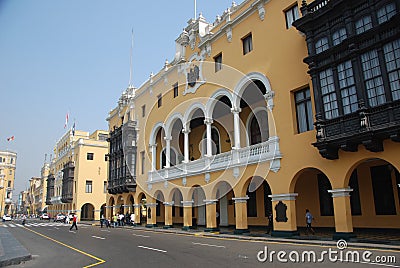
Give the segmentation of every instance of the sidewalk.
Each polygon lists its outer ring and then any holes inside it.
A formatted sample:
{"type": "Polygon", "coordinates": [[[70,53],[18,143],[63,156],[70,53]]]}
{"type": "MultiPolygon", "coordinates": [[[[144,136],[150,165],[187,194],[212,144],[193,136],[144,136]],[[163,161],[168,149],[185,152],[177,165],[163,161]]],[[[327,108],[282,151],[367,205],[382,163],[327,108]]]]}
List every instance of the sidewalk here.
{"type": "MultiPolygon", "coordinates": [[[[205,232],[203,227],[201,227],[187,231],[182,230],[181,227],[175,227],[164,230],[162,226],[149,228],[142,226],[124,226],[116,228],[127,228],[139,230],[143,230],[168,233],[184,234],[196,236],[213,237],[254,241],[266,241],[300,244],[308,244],[330,246],[335,246],[336,248],[337,241],[333,240],[332,237],[323,232],[318,235],[306,236],[302,235],[289,238],[281,238],[273,237],[261,231],[261,229],[250,230],[250,233],[247,233],[240,235],[233,234],[233,230],[229,228],[223,228],[218,232],[205,232]]],[[[382,240],[374,239],[375,235],[368,235],[367,232],[359,235],[360,237],[347,241],[349,246],[353,248],[361,248],[380,249],[400,251],[400,242],[397,241],[400,237],[395,237],[398,238],[394,241],[388,236],[387,240],[382,240]]],[[[96,221],[87,222],[83,221],[79,224],[91,225],[100,227],[100,223],[96,221]]]]}
{"type": "Polygon", "coordinates": [[[22,262],[22,261],[26,261],[31,259],[31,255],[14,237],[6,228],[0,228],[0,268],[5,266],[18,264],[22,262]]]}

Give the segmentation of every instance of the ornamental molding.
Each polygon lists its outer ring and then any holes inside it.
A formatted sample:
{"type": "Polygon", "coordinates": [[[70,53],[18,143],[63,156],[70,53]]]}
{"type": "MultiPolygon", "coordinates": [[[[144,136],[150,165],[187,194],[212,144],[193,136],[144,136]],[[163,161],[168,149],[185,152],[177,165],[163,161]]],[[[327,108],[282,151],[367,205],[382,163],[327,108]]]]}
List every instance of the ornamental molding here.
{"type": "Polygon", "coordinates": [[[247,203],[247,201],[249,198],[250,197],[246,195],[245,197],[235,197],[231,199],[236,203],[234,204],[239,203],[247,203]]]}
{"type": "Polygon", "coordinates": [[[298,195],[298,193],[290,193],[286,194],[278,194],[268,195],[272,200],[273,201],[294,201],[298,195]]]}
{"type": "Polygon", "coordinates": [[[178,68],[178,75],[179,73],[185,76],[186,84],[185,90],[183,91],[183,95],[185,95],[189,93],[195,93],[200,86],[204,84],[206,82],[203,76],[203,64],[205,57],[206,56],[198,53],[193,53],[186,63],[182,63],[178,68]]]}
{"type": "Polygon", "coordinates": [[[187,201],[181,201],[181,203],[183,206],[184,207],[192,207],[194,203],[194,201],[193,200],[189,200],[187,201]]]}
{"type": "Polygon", "coordinates": [[[170,201],[172,202],[164,202],[162,203],[166,206],[174,206],[174,201],[170,201]]]}
{"type": "Polygon", "coordinates": [[[351,192],[354,190],[350,188],[341,188],[343,189],[338,189],[328,190],[328,192],[332,194],[332,198],[341,197],[349,197],[351,192]]]}
{"type": "Polygon", "coordinates": [[[217,204],[218,200],[217,199],[214,199],[210,200],[204,200],[202,201],[206,204],[205,205],[217,204]]]}

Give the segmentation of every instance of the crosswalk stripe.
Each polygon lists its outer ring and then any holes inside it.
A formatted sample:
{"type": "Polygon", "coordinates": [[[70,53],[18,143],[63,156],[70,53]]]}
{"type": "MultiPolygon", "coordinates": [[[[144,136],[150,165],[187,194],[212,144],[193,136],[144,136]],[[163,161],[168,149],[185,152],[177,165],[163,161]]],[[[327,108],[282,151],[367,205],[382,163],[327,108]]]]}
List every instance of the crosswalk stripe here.
{"type": "MultiPolygon", "coordinates": [[[[25,227],[53,227],[64,226],[68,226],[68,225],[61,223],[27,223],[26,222],[25,227]]],[[[24,225],[17,223],[8,223],[6,224],[1,224],[0,227],[6,227],[4,228],[12,227],[10,228],[20,227],[24,227],[24,225]]]]}

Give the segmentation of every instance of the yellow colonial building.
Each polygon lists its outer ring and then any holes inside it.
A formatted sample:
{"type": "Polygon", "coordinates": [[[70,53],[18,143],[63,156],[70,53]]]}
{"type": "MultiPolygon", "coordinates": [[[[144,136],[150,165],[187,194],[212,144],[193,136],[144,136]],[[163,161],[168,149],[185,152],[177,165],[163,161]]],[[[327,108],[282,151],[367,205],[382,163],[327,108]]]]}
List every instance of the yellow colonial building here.
{"type": "Polygon", "coordinates": [[[399,30],[394,26],[398,21],[399,1],[384,1],[378,5],[365,3],[360,7],[357,0],[348,7],[343,0],[303,2],[288,0],[246,0],[238,5],[234,4],[212,23],[201,17],[190,20],[176,40],[176,50],[174,58],[138,88],[130,86],[122,95],[116,108],[111,111],[108,118],[110,135],[107,216],[117,213],[135,212],[136,222],[152,226],[160,225],[166,228],[179,224],[185,229],[203,225],[206,231],[216,230],[221,226],[234,227],[236,233],[249,232],[249,226],[268,226],[268,214],[273,213],[273,236],[296,236],[300,228],[306,225],[305,210],[309,209],[316,220],[314,226],[332,228],[334,238],[355,236],[354,228],[400,228],[399,175],[400,132],[399,87],[399,30]],[[363,38],[381,33],[384,46],[379,49],[379,62],[369,60],[376,54],[367,54],[374,46],[363,38]],[[359,11],[372,20],[365,33],[361,31],[359,11]],[[336,58],[334,71],[326,67],[326,61],[336,58]],[[387,14],[387,21],[378,22],[383,9],[387,14]],[[341,55],[342,51],[349,51],[349,55],[341,55]]]}
{"type": "Polygon", "coordinates": [[[106,140],[109,132],[98,130],[90,134],[84,131],[76,131],[70,130],[57,142],[54,151],[54,157],[51,161],[47,178],[47,192],[46,196],[47,212],[53,216],[59,213],[76,213],[80,220],[99,220],[105,205],[107,176],[107,168],[106,155],[108,151],[108,144],[106,140]]]}
{"type": "Polygon", "coordinates": [[[5,214],[11,214],[13,209],[12,195],[14,187],[16,164],[17,155],[15,152],[5,151],[0,151],[0,216],[3,216],[5,214]]]}
{"type": "Polygon", "coordinates": [[[28,214],[34,214],[39,215],[41,214],[44,207],[43,204],[43,192],[46,188],[43,188],[42,178],[40,177],[32,177],[29,181],[28,196],[27,200],[28,210],[27,209],[28,214]]]}

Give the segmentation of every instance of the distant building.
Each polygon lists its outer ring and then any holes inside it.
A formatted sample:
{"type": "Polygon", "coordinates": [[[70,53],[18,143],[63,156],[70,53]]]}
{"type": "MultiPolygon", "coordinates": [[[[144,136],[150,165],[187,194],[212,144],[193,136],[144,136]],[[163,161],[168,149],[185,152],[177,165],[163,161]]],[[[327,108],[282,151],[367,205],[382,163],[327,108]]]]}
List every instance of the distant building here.
{"type": "Polygon", "coordinates": [[[41,178],[39,177],[33,177],[29,179],[28,198],[28,213],[31,214],[40,214],[41,212],[40,194],[41,184],[41,178]]]}
{"type": "Polygon", "coordinates": [[[17,213],[22,214],[28,214],[28,205],[27,200],[28,194],[29,192],[25,190],[26,191],[21,191],[19,194],[17,205],[17,213]]]}
{"type": "Polygon", "coordinates": [[[42,178],[47,177],[46,209],[52,216],[58,213],[67,213],[72,212],[76,213],[81,220],[90,220],[99,219],[105,205],[107,174],[107,168],[106,155],[108,151],[108,144],[107,142],[108,132],[99,130],[91,133],[76,130],[75,132],[69,131],[56,143],[54,150],[55,157],[51,161],[48,173],[42,171],[42,178]]]}
{"type": "Polygon", "coordinates": [[[13,208],[12,195],[14,187],[16,164],[17,154],[13,152],[7,151],[0,151],[0,216],[13,213],[15,208],[13,208]]]}

